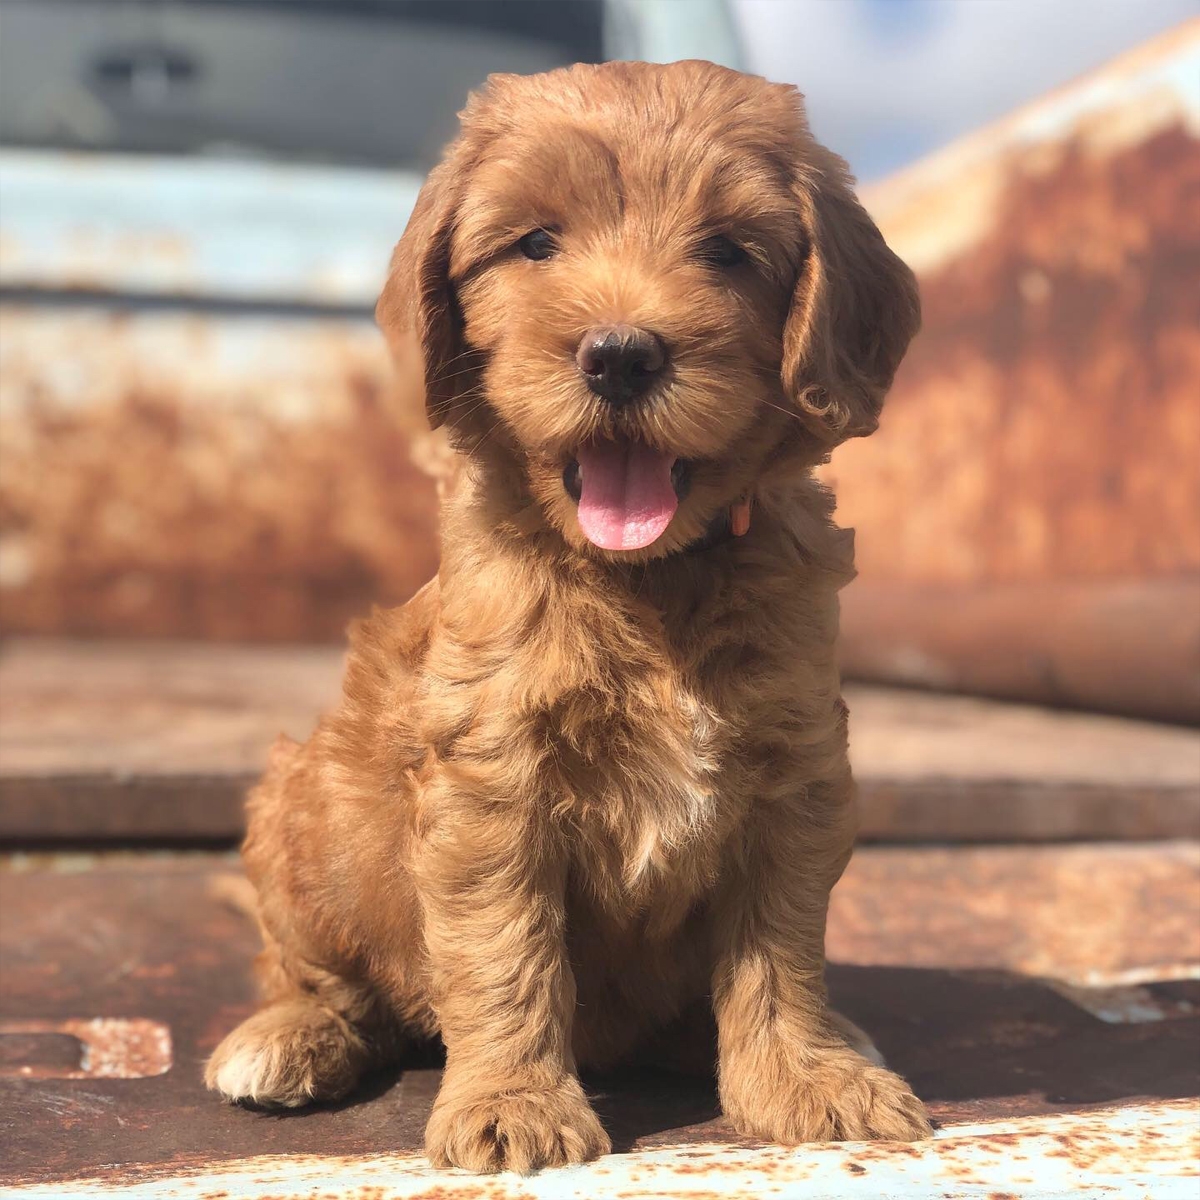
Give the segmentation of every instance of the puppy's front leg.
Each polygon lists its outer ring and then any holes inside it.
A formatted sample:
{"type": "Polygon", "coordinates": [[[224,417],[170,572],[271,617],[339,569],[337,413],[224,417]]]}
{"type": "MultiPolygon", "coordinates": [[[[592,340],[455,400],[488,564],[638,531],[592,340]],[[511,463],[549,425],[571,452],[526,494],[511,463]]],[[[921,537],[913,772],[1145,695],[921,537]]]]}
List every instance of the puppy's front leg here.
{"type": "Polygon", "coordinates": [[[849,774],[842,781],[812,785],[803,800],[764,801],[752,815],[744,842],[731,859],[719,909],[714,1004],[719,1033],[719,1086],[723,1109],[738,1131],[788,1145],[811,1141],[875,1139],[916,1140],[931,1132],[922,1106],[899,1076],[871,1062],[852,1049],[827,1009],[824,979],[824,932],[829,893],[847,861],[852,840],[849,774]]]}
{"type": "Polygon", "coordinates": [[[575,989],[564,943],[565,857],[530,817],[488,801],[486,817],[473,805],[450,802],[439,804],[442,816],[423,840],[415,870],[423,906],[434,1002],[447,1052],[445,1076],[426,1131],[427,1153],[436,1166],[452,1165],[483,1173],[509,1169],[524,1173],[538,1168],[587,1161],[610,1150],[610,1142],[586,1099],[575,1072],[570,1038],[575,989]]]}

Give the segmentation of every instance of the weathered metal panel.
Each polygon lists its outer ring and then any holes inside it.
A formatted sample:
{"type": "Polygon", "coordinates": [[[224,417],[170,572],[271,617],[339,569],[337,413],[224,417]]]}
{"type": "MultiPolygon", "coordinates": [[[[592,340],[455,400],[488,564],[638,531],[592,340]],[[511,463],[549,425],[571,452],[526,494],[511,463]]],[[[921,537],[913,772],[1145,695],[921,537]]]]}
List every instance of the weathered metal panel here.
{"type": "MultiPolygon", "coordinates": [[[[864,198],[895,249],[918,269],[925,326],[902,366],[876,436],[840,448],[826,474],[838,487],[841,520],[856,527],[861,584],[882,608],[892,587],[954,588],[961,622],[975,621],[973,644],[933,647],[975,688],[1003,690],[1001,663],[1020,647],[1011,639],[989,648],[989,623],[972,599],[997,585],[1140,583],[1148,594],[1161,581],[1176,615],[1170,625],[1134,609],[1118,633],[1163,639],[1123,703],[1091,682],[1065,700],[1197,720],[1196,678],[1200,675],[1200,605],[1177,585],[1200,586],[1200,91],[1200,21],[1194,21],[867,191],[864,198]],[[1159,680],[1158,695],[1141,707],[1152,670],[1173,657],[1176,667],[1159,680]]],[[[865,627],[849,629],[849,665],[879,678],[909,679],[858,653],[865,627]]],[[[1094,674],[1122,675],[1109,650],[1120,642],[1095,641],[1088,652],[1094,674]]],[[[1053,699],[1055,679],[1042,684],[1029,672],[1019,694],[1053,699]]],[[[1031,593],[1023,633],[1036,638],[1039,611],[1031,593]]]]}
{"type": "Polygon", "coordinates": [[[116,1194],[158,1200],[187,1196],[202,1200],[314,1200],[328,1196],[346,1200],[643,1200],[712,1200],[774,1196],[787,1200],[838,1200],[864,1196],[876,1200],[922,1200],[934,1196],[955,1200],[1076,1200],[1080,1197],[1112,1197],[1116,1200],[1193,1200],[1197,1188],[1195,1162],[1200,1146],[1194,1102],[1149,1103],[1085,1114],[948,1126],[938,1130],[932,1142],[914,1145],[846,1143],[786,1149],[703,1142],[607,1156],[594,1164],[520,1177],[509,1175],[487,1178],[433,1170],[420,1155],[398,1154],[332,1158],[302,1154],[281,1158],[263,1157],[157,1178],[94,1178],[10,1188],[7,1195],[89,1200],[116,1194]]]}
{"type": "MultiPolygon", "coordinates": [[[[1200,572],[1200,407],[1196,403],[1200,356],[1200,134],[1188,127],[1183,112],[1176,123],[1147,132],[1146,140],[1102,154],[1079,140],[1014,152],[996,224],[978,244],[921,277],[925,325],[898,374],[878,435],[841,448],[832,467],[846,519],[860,530],[859,565],[872,578],[924,579],[949,583],[1158,576],[1200,572]]],[[[1191,56],[1200,71],[1200,36],[1191,56]]]]}
{"type": "MultiPolygon", "coordinates": [[[[242,794],[264,767],[267,750],[280,731],[302,740],[339,695],[344,655],[338,646],[227,646],[198,643],[11,639],[0,648],[0,839],[16,842],[234,840],[242,834],[242,794]]],[[[898,689],[850,687],[845,694],[851,710],[851,754],[860,796],[861,836],[871,840],[935,841],[1200,836],[1200,731],[898,689]]]]}
{"type": "Polygon", "coordinates": [[[1164,969],[1174,963],[1186,976],[1200,961],[1200,843],[1184,841],[1098,845],[962,847],[866,847],[858,849],[833,898],[826,945],[833,962],[895,967],[898,979],[905,970],[988,968],[1103,987],[1180,977],[1180,971],[1164,969]]]}
{"type": "MultiPolygon", "coordinates": [[[[901,372],[878,436],[841,448],[829,473],[840,485],[842,519],[859,527],[860,589],[918,586],[977,588],[1072,581],[1163,580],[1162,604],[1200,573],[1200,410],[1193,401],[1200,374],[1200,148],[1195,73],[1200,62],[1200,27],[1195,22],[868,191],[866,199],[893,243],[922,273],[927,325],[901,372]]],[[[0,312],[0,599],[7,630],[333,638],[349,614],[408,593],[434,564],[432,500],[407,460],[422,449],[416,372],[400,371],[408,423],[395,430],[378,404],[395,380],[370,325],[11,306],[0,312]]],[[[98,196],[96,229],[49,243],[78,224],[51,163],[34,156],[4,173],[10,196],[0,248],[0,283],[121,288],[232,298],[369,305],[383,260],[368,268],[364,229],[379,248],[399,229],[408,195],[395,177],[396,226],[384,237],[394,189],[389,175],[342,188],[337,176],[246,166],[199,189],[182,164],[163,163],[161,211],[193,215],[194,246],[144,227],[148,163],[77,164],[81,188],[98,196]],[[269,225],[267,241],[251,254],[237,238],[269,225]]],[[[1152,658],[1160,697],[1127,688],[1118,708],[1181,717],[1194,712],[1194,689],[1181,699],[1177,680],[1198,668],[1191,625],[1152,658]]],[[[967,671],[987,654],[979,619],[973,646],[948,663],[970,687],[1004,690],[995,668],[967,671]]],[[[1114,707],[1111,691],[1051,687],[1030,670],[1019,695],[1114,707]]],[[[1134,613],[1088,652],[1096,677],[1109,668],[1104,646],[1163,625],[1134,613]]],[[[848,665],[891,679],[932,679],[858,658],[860,629],[848,623],[848,665]]],[[[970,614],[972,592],[955,593],[970,614]]]]}
{"type": "Polygon", "coordinates": [[[964,586],[926,581],[915,586],[903,581],[885,582],[864,574],[842,593],[842,670],[850,677],[1040,702],[1200,725],[1200,574],[1194,579],[1063,580],[964,586]]]}
{"type": "Polygon", "coordinates": [[[910,1079],[944,1129],[932,1146],[853,1146],[775,1150],[737,1135],[719,1118],[712,1084],[638,1073],[587,1080],[619,1154],[587,1170],[494,1182],[430,1171],[419,1159],[423,1127],[438,1086],[437,1057],[414,1058],[404,1071],[378,1075],[345,1103],[282,1116],[226,1107],[202,1089],[200,1062],[251,1004],[249,963],[259,944],[235,857],[210,855],[12,856],[0,866],[0,1009],[10,1021],[62,1028],[62,1021],[118,1017],[157,1022],[171,1033],[171,1069],[139,1078],[62,1078],[72,1063],[55,1047],[0,1037],[0,1059],[11,1070],[0,1082],[0,1186],[63,1196],[134,1186],[149,1194],[354,1195],[356,1187],[394,1187],[400,1196],[457,1194],[449,1189],[577,1188],[582,1195],[729,1194],[774,1183],[806,1197],[843,1180],[864,1195],[925,1194],[935,1182],[951,1195],[976,1195],[972,1188],[1029,1195],[1029,1184],[1068,1187],[1067,1164],[1120,1195],[1147,1173],[1161,1196],[1189,1169],[1200,1056],[1200,948],[1188,901],[1200,892],[1200,847],[1180,847],[863,851],[836,892],[830,926],[831,988],[835,1004],[869,1031],[890,1061],[910,1079]],[[1140,989],[1158,1000],[1151,1019],[1128,998],[1119,1021],[1111,1020],[1114,986],[1140,989]]]}
{"type": "Polygon", "coordinates": [[[432,481],[413,461],[425,435],[420,399],[404,393],[406,375],[394,375],[378,332],[367,322],[122,310],[6,307],[0,311],[0,594],[4,630],[270,639],[339,638],[348,619],[377,602],[402,602],[436,570],[435,496],[432,481]]]}
{"type": "Polygon", "coordinates": [[[380,290],[391,250],[411,211],[421,180],[417,173],[192,157],[105,155],[9,149],[0,151],[0,288],[71,291],[336,306],[356,306],[369,313],[380,290]]]}

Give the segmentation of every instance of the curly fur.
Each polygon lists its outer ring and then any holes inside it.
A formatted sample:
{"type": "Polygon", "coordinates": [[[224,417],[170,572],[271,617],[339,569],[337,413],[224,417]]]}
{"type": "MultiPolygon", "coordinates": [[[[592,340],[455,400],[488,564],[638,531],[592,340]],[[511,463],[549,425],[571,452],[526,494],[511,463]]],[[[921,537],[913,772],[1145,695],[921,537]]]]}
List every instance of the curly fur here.
{"type": "Polygon", "coordinates": [[[581,66],[534,78],[495,77],[467,104],[460,136],[430,176],[395,255],[378,316],[393,343],[420,340],[431,423],[448,427],[462,466],[444,498],[440,574],[402,609],[377,612],[353,628],[343,700],[302,747],[282,741],[250,803],[244,859],[260,900],[265,1006],[215,1050],[207,1082],[231,1098],[290,1104],[344,1094],[365,1066],[435,1034],[447,1045],[446,1076],[426,1134],[431,1159],[480,1171],[581,1162],[609,1147],[576,1077],[577,1064],[604,1067],[651,1053],[666,1058],[696,1011],[716,1017],[720,1100],[738,1130],[782,1143],[831,1138],[919,1138],[929,1130],[921,1105],[850,1024],[828,1010],[823,980],[825,908],[854,840],[846,719],[834,658],[838,589],[852,576],[851,545],[810,471],[841,438],[868,433],[919,317],[914,281],[854,199],[845,165],[811,139],[796,92],[707,64],[581,66]],[[693,484],[666,533],[645,551],[600,552],[583,537],[561,475],[571,449],[595,435],[638,437],[695,463],[693,484]],[[614,413],[582,387],[572,358],[583,329],[616,320],[653,328],[670,348],[671,369],[651,399],[614,413]],[[747,536],[689,550],[721,511],[749,496],[756,504],[747,536]],[[514,243],[536,227],[556,229],[562,251],[548,263],[522,258],[514,243]],[[736,238],[748,261],[720,270],[696,251],[714,233],[736,238]]]}

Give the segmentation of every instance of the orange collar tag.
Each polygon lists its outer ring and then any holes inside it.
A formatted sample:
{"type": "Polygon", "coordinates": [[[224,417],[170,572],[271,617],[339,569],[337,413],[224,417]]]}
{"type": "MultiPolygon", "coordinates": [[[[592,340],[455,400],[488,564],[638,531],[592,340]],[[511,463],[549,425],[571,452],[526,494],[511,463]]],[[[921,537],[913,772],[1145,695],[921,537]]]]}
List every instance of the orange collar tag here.
{"type": "Polygon", "coordinates": [[[730,509],[730,528],[734,537],[741,537],[748,533],[750,526],[752,499],[748,498],[733,504],[730,509]]]}

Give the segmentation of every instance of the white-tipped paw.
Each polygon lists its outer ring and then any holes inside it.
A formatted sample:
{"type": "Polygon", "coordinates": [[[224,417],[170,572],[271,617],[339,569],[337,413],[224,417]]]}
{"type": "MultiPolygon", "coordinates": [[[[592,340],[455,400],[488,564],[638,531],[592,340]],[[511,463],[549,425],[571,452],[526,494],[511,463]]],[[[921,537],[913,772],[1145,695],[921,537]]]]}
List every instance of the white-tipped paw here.
{"type": "Polygon", "coordinates": [[[205,1084],[230,1101],[280,1107],[299,1107],[315,1101],[340,1098],[353,1087],[364,1065],[364,1046],[341,1018],[313,1004],[296,1002],[271,1005],[246,1020],[224,1039],[211,1056],[205,1068],[205,1084]]]}

